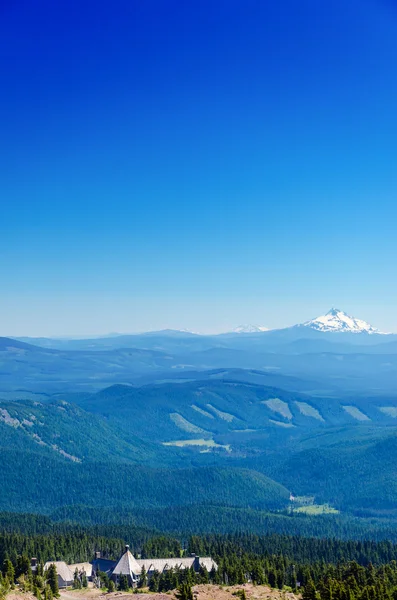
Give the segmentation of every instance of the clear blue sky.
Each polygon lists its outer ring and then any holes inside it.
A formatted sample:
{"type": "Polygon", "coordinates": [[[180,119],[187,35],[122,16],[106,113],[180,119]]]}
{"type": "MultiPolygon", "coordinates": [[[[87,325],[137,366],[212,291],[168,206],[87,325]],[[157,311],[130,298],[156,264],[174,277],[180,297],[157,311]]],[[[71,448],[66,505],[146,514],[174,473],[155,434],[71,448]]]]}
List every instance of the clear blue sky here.
{"type": "Polygon", "coordinates": [[[246,322],[278,327],[315,317],[335,305],[384,329],[397,330],[397,10],[392,0],[288,0],[279,2],[262,0],[113,0],[27,0],[19,2],[4,1],[0,7],[1,93],[1,136],[0,335],[42,335],[120,332],[170,327],[217,332],[246,322]]]}

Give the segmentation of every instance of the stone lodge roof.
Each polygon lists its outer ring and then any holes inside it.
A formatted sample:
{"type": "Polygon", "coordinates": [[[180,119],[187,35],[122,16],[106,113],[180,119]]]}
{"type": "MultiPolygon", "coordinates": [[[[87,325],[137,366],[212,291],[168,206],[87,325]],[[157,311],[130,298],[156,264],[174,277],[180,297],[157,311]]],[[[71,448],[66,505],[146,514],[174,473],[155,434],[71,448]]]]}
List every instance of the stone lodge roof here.
{"type": "Polygon", "coordinates": [[[91,577],[92,576],[93,566],[91,563],[85,562],[83,563],[78,563],[69,565],[69,570],[73,573],[73,577],[76,570],[77,569],[79,573],[84,572],[87,577],[91,577]]]}
{"type": "Polygon", "coordinates": [[[143,566],[147,573],[156,570],[160,572],[173,568],[180,568],[182,569],[191,568],[194,564],[196,560],[199,562],[200,566],[205,567],[209,572],[213,567],[218,568],[214,560],[209,557],[199,557],[191,556],[193,557],[177,558],[155,559],[146,558],[148,559],[137,559],[136,561],[139,567],[139,574],[141,570],[143,566]]]}
{"type": "Polygon", "coordinates": [[[48,570],[49,567],[53,564],[55,565],[57,573],[65,582],[73,582],[74,577],[73,573],[67,564],[63,561],[47,561],[44,566],[44,571],[48,570]]]}
{"type": "Polygon", "coordinates": [[[124,554],[123,554],[115,567],[113,571],[113,575],[128,575],[132,577],[134,575],[139,575],[141,571],[141,567],[138,564],[136,560],[129,550],[129,546],[126,546],[126,550],[124,554]]]}

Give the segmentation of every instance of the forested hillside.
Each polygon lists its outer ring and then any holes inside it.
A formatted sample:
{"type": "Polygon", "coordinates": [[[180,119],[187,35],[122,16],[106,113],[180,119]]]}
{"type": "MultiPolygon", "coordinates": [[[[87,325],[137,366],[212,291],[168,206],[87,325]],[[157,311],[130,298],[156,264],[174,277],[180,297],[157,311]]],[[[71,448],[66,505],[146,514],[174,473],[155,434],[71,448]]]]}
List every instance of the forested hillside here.
{"type": "Polygon", "coordinates": [[[90,412],[101,415],[124,430],[133,433],[138,430],[142,438],[176,445],[182,441],[185,449],[194,444],[188,440],[200,440],[203,447],[210,447],[211,440],[218,444],[218,449],[226,446],[231,454],[256,456],[265,450],[280,447],[298,447],[311,432],[320,445],[327,431],[332,429],[334,445],[343,435],[342,427],[349,430],[348,438],[352,441],[366,434],[368,438],[387,435],[397,430],[395,400],[390,397],[323,397],[288,391],[259,383],[224,379],[218,380],[197,381],[148,385],[136,388],[123,385],[113,386],[91,395],[71,396],[71,400],[90,412]],[[155,425],[161,421],[161,428],[155,425]]]}
{"type": "Polygon", "coordinates": [[[201,503],[278,510],[287,508],[290,493],[313,497],[316,504],[330,504],[342,512],[366,516],[393,516],[396,510],[397,485],[393,458],[396,452],[396,428],[391,424],[393,417],[380,411],[385,400],[363,398],[355,417],[346,410],[346,400],[318,398],[264,386],[233,381],[190,382],[137,387],[113,386],[93,395],[88,394],[72,396],[83,408],[61,399],[3,401],[0,405],[0,454],[4,466],[0,474],[3,490],[0,505],[5,509],[11,501],[15,509],[48,511],[72,504],[103,507],[116,504],[144,509],[161,506],[187,506],[201,503]],[[206,486],[204,473],[218,474],[211,487],[206,486]],[[196,483],[193,487],[187,483],[189,476],[196,483]],[[365,411],[366,419],[356,418],[365,411]],[[13,467],[18,456],[18,468],[13,467]],[[376,422],[373,415],[381,415],[376,422]]]}
{"type": "Polygon", "coordinates": [[[0,507],[6,509],[10,506],[21,511],[49,512],[55,508],[67,505],[76,504],[98,507],[110,506],[141,507],[197,504],[206,503],[274,508],[281,508],[285,506],[290,495],[287,489],[263,475],[249,470],[218,467],[187,469],[151,469],[122,463],[114,464],[108,462],[80,464],[64,459],[56,459],[38,455],[30,455],[20,451],[5,450],[0,454],[3,467],[0,472],[0,507]]]}
{"type": "Polygon", "coordinates": [[[397,486],[397,475],[395,467],[395,458],[397,454],[397,435],[393,434],[381,440],[351,445],[337,444],[333,447],[308,449],[290,456],[286,461],[282,459],[268,469],[264,464],[264,471],[277,476],[279,480],[300,494],[314,493],[319,502],[329,502],[342,509],[369,515],[374,514],[378,511],[391,514],[396,510],[397,486]],[[315,491],[312,487],[315,480],[315,491]]]}
{"type": "Polygon", "coordinates": [[[171,332],[88,341],[74,340],[55,348],[51,341],[41,340],[41,347],[2,337],[0,345],[0,366],[2,373],[0,388],[0,508],[53,514],[55,519],[95,524],[112,523],[111,512],[116,507],[132,525],[175,533],[200,532],[268,531],[319,536],[323,530],[330,536],[364,538],[367,534],[376,539],[395,538],[394,527],[397,516],[397,487],[393,457],[396,453],[397,405],[393,394],[385,392],[394,376],[394,340],[380,335],[357,337],[308,332],[295,328],[269,334],[202,336],[171,332]],[[359,393],[349,386],[341,391],[348,372],[359,387],[382,368],[385,386],[359,393]],[[127,348],[132,339],[138,343],[136,348],[127,348]],[[388,359],[382,350],[392,353],[388,359]]]}
{"type": "Polygon", "coordinates": [[[193,532],[202,534],[207,533],[217,533],[228,534],[238,532],[249,532],[257,534],[272,533],[320,538],[326,536],[330,538],[364,540],[390,540],[397,544],[397,518],[392,515],[375,518],[356,517],[345,514],[333,514],[313,515],[283,510],[279,512],[249,508],[217,505],[198,504],[189,506],[168,506],[164,508],[137,508],[131,509],[120,507],[116,509],[81,506],[66,506],[55,510],[50,515],[57,523],[70,522],[84,525],[112,527],[111,531],[119,531],[120,524],[150,528],[177,535],[183,535],[193,532]]]}
{"type": "MultiPolygon", "coordinates": [[[[208,572],[202,568],[197,575],[188,570],[169,570],[152,578],[149,584],[150,590],[164,592],[173,589],[182,583],[240,584],[250,581],[257,585],[266,584],[279,589],[303,590],[303,600],[384,600],[395,600],[397,588],[397,547],[387,542],[344,542],[327,539],[318,540],[299,537],[270,535],[266,536],[241,535],[227,536],[192,536],[183,543],[181,539],[135,530],[133,539],[128,539],[133,553],[139,553],[144,557],[157,557],[178,556],[193,552],[199,555],[211,555],[218,564],[218,569],[208,572]]],[[[46,560],[64,560],[70,562],[91,560],[98,548],[105,557],[117,558],[122,551],[126,539],[106,537],[91,529],[79,530],[72,528],[42,534],[28,533],[28,518],[24,524],[26,533],[0,533],[0,561],[3,566],[0,584],[3,595],[16,580],[24,590],[34,589],[37,598],[45,594],[45,578],[30,573],[29,557],[34,554],[42,564],[46,560]]],[[[110,585],[108,580],[103,578],[104,585],[110,585]]]]}
{"type": "Polygon", "coordinates": [[[88,413],[77,406],[63,401],[44,403],[32,400],[23,400],[15,402],[4,401],[0,403],[0,452],[12,450],[27,453],[27,460],[30,454],[38,454],[55,460],[60,457],[75,463],[96,460],[107,462],[112,461],[152,464],[160,464],[162,459],[171,465],[176,451],[168,451],[148,441],[144,441],[131,432],[128,435],[118,428],[113,427],[101,416],[88,413]]]}

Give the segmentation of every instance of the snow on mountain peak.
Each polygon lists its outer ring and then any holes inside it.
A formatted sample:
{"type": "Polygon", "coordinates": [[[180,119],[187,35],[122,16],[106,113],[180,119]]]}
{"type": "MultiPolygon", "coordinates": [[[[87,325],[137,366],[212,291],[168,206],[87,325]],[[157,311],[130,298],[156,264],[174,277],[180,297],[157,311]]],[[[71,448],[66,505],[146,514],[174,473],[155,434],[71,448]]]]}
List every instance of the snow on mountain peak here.
{"type": "Polygon", "coordinates": [[[261,332],[268,331],[268,328],[262,326],[252,325],[240,325],[233,330],[233,333],[257,333],[261,332]]]}
{"type": "Polygon", "coordinates": [[[365,321],[348,315],[344,312],[336,308],[332,308],[329,312],[312,320],[303,323],[303,326],[312,328],[318,331],[329,332],[342,332],[378,334],[382,333],[365,321]]]}

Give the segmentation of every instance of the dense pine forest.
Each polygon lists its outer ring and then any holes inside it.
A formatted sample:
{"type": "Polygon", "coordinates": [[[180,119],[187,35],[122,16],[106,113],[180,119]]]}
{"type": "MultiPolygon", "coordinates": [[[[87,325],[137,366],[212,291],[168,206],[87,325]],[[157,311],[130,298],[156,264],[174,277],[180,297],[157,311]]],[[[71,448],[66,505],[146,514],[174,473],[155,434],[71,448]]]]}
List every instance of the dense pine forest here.
{"type": "Polygon", "coordinates": [[[192,532],[201,534],[212,533],[228,534],[238,531],[242,531],[255,534],[272,533],[287,535],[299,535],[305,537],[325,537],[349,540],[390,540],[397,543],[397,530],[395,518],[361,518],[343,514],[314,516],[286,511],[272,512],[248,508],[217,505],[172,506],[165,508],[138,508],[134,510],[118,506],[114,508],[102,508],[77,505],[57,509],[49,515],[0,512],[0,529],[5,530],[44,533],[55,531],[64,531],[67,523],[77,525],[85,529],[95,527],[105,536],[135,538],[137,530],[150,531],[156,530],[181,537],[186,537],[192,532]]]}
{"type": "MultiPolygon", "coordinates": [[[[234,585],[249,582],[259,585],[266,584],[277,589],[291,589],[302,593],[303,600],[397,600],[397,546],[388,541],[348,541],[326,538],[311,538],[274,534],[261,535],[247,534],[214,534],[177,537],[130,525],[85,527],[66,523],[55,523],[47,517],[4,513],[0,515],[0,539],[1,593],[4,597],[13,586],[34,592],[38,599],[49,600],[57,593],[55,584],[51,583],[51,573],[44,573],[41,566],[34,577],[30,570],[30,558],[35,555],[42,566],[48,560],[64,560],[69,563],[91,561],[95,551],[100,550],[106,558],[117,558],[122,552],[127,540],[133,553],[145,557],[183,556],[193,553],[201,556],[212,555],[219,568],[208,573],[203,567],[200,572],[173,570],[154,576],[149,583],[150,591],[168,591],[184,584],[206,583],[234,585]]],[[[103,586],[113,587],[104,574],[102,580],[103,586]]]]}

